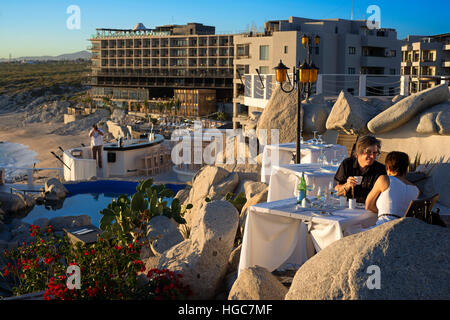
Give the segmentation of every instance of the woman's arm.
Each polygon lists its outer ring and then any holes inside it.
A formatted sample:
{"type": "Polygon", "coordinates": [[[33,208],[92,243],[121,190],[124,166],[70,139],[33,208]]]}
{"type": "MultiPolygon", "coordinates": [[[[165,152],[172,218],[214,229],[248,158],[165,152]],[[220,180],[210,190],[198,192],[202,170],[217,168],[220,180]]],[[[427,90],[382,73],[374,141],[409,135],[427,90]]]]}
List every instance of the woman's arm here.
{"type": "Polygon", "coordinates": [[[374,186],[368,195],[366,199],[365,205],[365,209],[371,211],[375,213],[378,213],[378,209],[376,206],[376,202],[381,192],[385,191],[389,186],[389,180],[388,176],[384,175],[381,175],[377,180],[374,185],[374,186]]]}

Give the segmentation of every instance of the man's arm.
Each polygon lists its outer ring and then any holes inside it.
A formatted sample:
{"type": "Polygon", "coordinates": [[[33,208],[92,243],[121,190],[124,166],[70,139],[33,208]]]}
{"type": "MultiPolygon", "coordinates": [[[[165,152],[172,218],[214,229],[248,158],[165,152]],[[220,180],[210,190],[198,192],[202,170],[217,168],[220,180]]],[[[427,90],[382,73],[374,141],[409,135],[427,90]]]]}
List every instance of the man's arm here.
{"type": "Polygon", "coordinates": [[[347,177],[347,175],[345,171],[345,165],[343,161],[339,167],[334,178],[334,179],[336,183],[335,190],[337,191],[337,195],[340,196],[346,196],[347,192],[351,189],[352,186],[356,185],[356,179],[353,177],[347,177]]]}

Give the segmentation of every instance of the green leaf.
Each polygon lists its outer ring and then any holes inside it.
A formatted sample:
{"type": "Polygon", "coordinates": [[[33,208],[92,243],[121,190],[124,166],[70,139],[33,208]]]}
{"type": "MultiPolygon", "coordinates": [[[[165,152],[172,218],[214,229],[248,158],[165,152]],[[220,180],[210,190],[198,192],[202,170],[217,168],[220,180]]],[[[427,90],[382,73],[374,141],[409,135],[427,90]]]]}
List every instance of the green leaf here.
{"type": "Polygon", "coordinates": [[[138,212],[144,211],[147,207],[146,208],[146,203],[143,194],[140,192],[138,192],[134,194],[131,201],[131,210],[136,211],[140,211],[138,212]]]}
{"type": "Polygon", "coordinates": [[[137,191],[139,192],[143,192],[147,190],[145,189],[151,188],[151,187],[153,184],[153,179],[151,178],[148,179],[144,181],[141,181],[137,187],[137,191]]]}

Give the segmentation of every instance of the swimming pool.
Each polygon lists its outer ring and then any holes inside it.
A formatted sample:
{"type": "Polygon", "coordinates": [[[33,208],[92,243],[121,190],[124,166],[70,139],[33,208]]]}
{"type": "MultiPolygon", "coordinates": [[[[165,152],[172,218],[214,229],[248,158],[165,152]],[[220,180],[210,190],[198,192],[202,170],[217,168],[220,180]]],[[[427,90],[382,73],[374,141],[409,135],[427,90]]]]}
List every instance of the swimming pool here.
{"type": "MultiPolygon", "coordinates": [[[[65,184],[66,189],[70,192],[64,201],[62,207],[55,210],[49,207],[43,205],[35,206],[31,212],[21,220],[31,224],[38,218],[46,218],[50,220],[55,217],[69,216],[88,215],[91,217],[91,223],[99,228],[101,216],[100,211],[107,207],[112,200],[122,194],[126,194],[131,195],[135,193],[138,182],[123,181],[99,180],[101,181],[83,182],[72,184],[65,184]]],[[[185,188],[185,185],[171,184],[166,184],[166,188],[170,189],[176,193],[180,190],[185,188]]],[[[170,206],[171,199],[168,200],[170,206]]]]}

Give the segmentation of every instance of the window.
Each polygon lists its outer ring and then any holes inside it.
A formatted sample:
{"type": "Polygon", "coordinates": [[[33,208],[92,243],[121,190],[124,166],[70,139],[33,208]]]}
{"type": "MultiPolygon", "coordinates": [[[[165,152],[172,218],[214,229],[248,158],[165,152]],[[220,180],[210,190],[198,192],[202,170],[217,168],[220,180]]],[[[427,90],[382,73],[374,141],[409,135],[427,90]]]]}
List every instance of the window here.
{"type": "Polygon", "coordinates": [[[284,46],[284,54],[287,54],[288,52],[288,46],[284,46]]]}
{"type": "Polygon", "coordinates": [[[269,67],[267,66],[260,66],[259,69],[260,74],[269,74],[269,67]]]}
{"type": "Polygon", "coordinates": [[[319,47],[317,47],[319,46],[315,47],[315,54],[318,55],[319,55],[319,47]]]}
{"type": "Polygon", "coordinates": [[[356,53],[356,48],[354,47],[349,47],[349,54],[351,55],[355,55],[356,53]]]}
{"type": "Polygon", "coordinates": [[[348,88],[347,90],[350,94],[354,95],[355,93],[355,89],[353,88],[348,88]]]}
{"type": "Polygon", "coordinates": [[[390,55],[389,53],[390,57],[396,57],[396,50],[390,50],[390,55]]]}
{"type": "Polygon", "coordinates": [[[394,68],[393,70],[391,67],[390,71],[390,75],[395,75],[396,73],[396,69],[394,68]]]}
{"type": "Polygon", "coordinates": [[[349,67],[348,70],[348,74],[355,74],[356,71],[354,67],[349,67]]]}
{"type": "Polygon", "coordinates": [[[267,45],[264,45],[260,46],[260,60],[269,60],[269,46],[267,45]]]}

